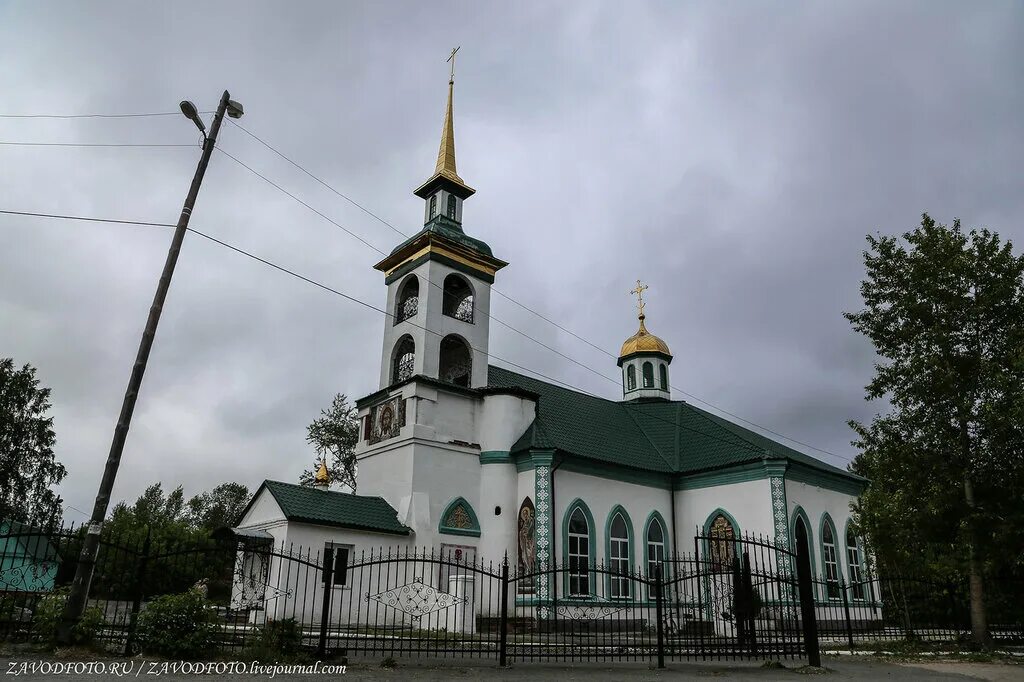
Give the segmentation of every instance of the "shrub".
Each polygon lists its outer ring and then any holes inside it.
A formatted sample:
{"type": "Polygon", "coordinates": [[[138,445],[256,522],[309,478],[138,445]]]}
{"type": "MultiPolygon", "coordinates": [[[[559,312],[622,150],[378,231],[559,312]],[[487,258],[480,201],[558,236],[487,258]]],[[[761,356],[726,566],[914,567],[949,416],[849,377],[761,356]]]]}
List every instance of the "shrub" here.
{"type": "Polygon", "coordinates": [[[298,622],[292,618],[277,620],[269,620],[261,627],[252,643],[244,650],[242,658],[246,660],[257,660],[264,663],[283,662],[292,662],[306,658],[305,653],[301,651],[302,637],[302,629],[298,622]]]}
{"type": "Polygon", "coordinates": [[[213,643],[218,629],[218,615],[211,602],[197,590],[190,590],[182,593],[161,596],[148,603],[138,616],[137,627],[138,643],[144,653],[179,659],[195,659],[203,656],[213,643]]]}
{"type": "MultiPolygon", "coordinates": [[[[33,631],[44,642],[48,644],[56,643],[57,632],[63,617],[65,607],[69,594],[69,588],[65,587],[54,590],[40,598],[37,603],[33,617],[33,631]]],[[[71,645],[87,646],[93,643],[105,621],[102,610],[97,607],[93,606],[85,609],[81,618],[71,633],[71,645]]]]}

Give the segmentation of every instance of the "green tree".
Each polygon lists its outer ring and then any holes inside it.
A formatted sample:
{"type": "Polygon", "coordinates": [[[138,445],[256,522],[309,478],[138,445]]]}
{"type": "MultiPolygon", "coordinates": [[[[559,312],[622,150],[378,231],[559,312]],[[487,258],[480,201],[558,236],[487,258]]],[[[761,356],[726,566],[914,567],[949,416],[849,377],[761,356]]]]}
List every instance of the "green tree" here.
{"type": "MultiPolygon", "coordinates": [[[[347,396],[339,393],[335,395],[329,408],[321,411],[321,415],[307,427],[307,442],[313,445],[319,458],[323,458],[327,463],[331,484],[348,485],[354,493],[356,489],[356,464],[355,449],[359,435],[359,424],[356,407],[348,403],[347,396]]],[[[316,471],[319,467],[319,459],[314,462],[313,468],[303,472],[300,477],[299,484],[308,486],[313,485],[316,471]]]]}
{"type": "Polygon", "coordinates": [[[193,527],[211,531],[224,526],[233,526],[238,520],[249,501],[250,492],[246,485],[231,482],[220,484],[210,491],[199,494],[191,498],[188,503],[188,518],[193,527]]]}
{"type": "Polygon", "coordinates": [[[34,368],[27,364],[20,369],[16,369],[12,358],[0,358],[0,520],[11,519],[36,525],[60,522],[62,514],[62,499],[51,489],[67,476],[66,468],[56,460],[53,448],[56,440],[53,428],[53,418],[46,415],[50,408],[50,388],[41,387],[34,368]]]}
{"type": "Polygon", "coordinates": [[[1012,245],[986,229],[964,232],[958,220],[951,226],[940,225],[925,213],[919,227],[900,236],[868,236],[869,250],[864,253],[866,277],[861,286],[864,309],[844,316],[873,343],[879,356],[875,376],[867,388],[867,400],[886,399],[889,409],[866,425],[852,421],[861,450],[851,468],[872,481],[855,508],[878,561],[895,569],[969,576],[972,634],[981,645],[989,642],[984,583],[986,574],[1021,568],[1024,543],[1024,374],[1024,257],[1014,256],[1012,245]]]}

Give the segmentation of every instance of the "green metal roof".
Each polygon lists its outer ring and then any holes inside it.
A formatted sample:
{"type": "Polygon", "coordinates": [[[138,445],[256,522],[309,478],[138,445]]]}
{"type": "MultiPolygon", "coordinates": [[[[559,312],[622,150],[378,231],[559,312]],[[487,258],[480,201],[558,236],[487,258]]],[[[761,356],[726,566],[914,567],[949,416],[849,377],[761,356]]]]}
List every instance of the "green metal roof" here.
{"type": "Polygon", "coordinates": [[[492,249],[484,241],[468,236],[458,223],[445,216],[438,215],[428,222],[421,231],[408,238],[392,250],[391,255],[397,253],[425,233],[435,233],[453,242],[493,258],[492,249]]]}
{"type": "Polygon", "coordinates": [[[682,401],[652,400],[617,402],[589,395],[542,381],[495,366],[489,366],[488,385],[495,388],[520,388],[538,394],[536,419],[512,447],[511,453],[524,452],[530,449],[552,449],[575,456],[652,472],[690,474],[767,459],[783,459],[858,481],[866,480],[682,401]]]}
{"type": "MultiPolygon", "coordinates": [[[[362,496],[308,487],[284,482],[265,480],[250,503],[250,507],[264,487],[271,493],[288,520],[324,525],[395,534],[408,534],[410,529],[398,521],[396,510],[379,496],[362,496]]],[[[248,511],[248,506],[241,516],[248,511]]]]}

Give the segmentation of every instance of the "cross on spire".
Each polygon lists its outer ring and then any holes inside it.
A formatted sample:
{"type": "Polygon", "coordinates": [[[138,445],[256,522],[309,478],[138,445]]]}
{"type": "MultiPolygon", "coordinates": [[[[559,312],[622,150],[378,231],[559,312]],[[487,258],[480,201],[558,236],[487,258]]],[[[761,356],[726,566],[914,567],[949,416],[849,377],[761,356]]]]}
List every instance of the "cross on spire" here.
{"type": "Polygon", "coordinates": [[[460,46],[453,49],[447,61],[451,63],[450,83],[454,83],[455,62],[455,58],[456,54],[461,47],[460,46]]]}
{"type": "Polygon", "coordinates": [[[641,282],[638,278],[636,288],[631,290],[629,293],[637,296],[638,300],[637,306],[638,308],[638,318],[642,320],[645,317],[644,312],[644,308],[645,304],[643,300],[643,292],[650,288],[646,285],[641,283],[641,282]]]}

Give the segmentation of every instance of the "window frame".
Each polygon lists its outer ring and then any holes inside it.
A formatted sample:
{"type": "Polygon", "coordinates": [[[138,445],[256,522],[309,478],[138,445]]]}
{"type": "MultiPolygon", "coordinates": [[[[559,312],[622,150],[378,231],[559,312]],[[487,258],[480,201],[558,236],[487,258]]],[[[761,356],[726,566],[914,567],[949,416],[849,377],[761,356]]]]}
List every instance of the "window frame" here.
{"type": "Polygon", "coordinates": [[[667,365],[663,363],[659,363],[659,370],[660,388],[664,391],[668,391],[669,387],[667,365]]]}
{"type": "Polygon", "coordinates": [[[642,384],[644,389],[655,389],[654,374],[654,367],[652,361],[644,361],[642,365],[642,384]]]}
{"type": "Polygon", "coordinates": [[[827,512],[822,518],[821,528],[819,533],[823,566],[822,576],[825,587],[825,597],[829,600],[840,600],[842,596],[842,572],[838,556],[835,526],[827,512]],[[832,540],[826,540],[828,536],[832,540]]]}
{"type": "Polygon", "coordinates": [[[403,334],[396,343],[393,352],[391,367],[391,377],[390,386],[406,380],[415,374],[415,369],[416,347],[415,341],[410,334],[403,334]],[[399,369],[400,359],[407,355],[411,355],[412,359],[408,376],[402,376],[399,369]],[[407,341],[411,350],[402,353],[403,347],[407,341]]]}
{"type": "MultiPolygon", "coordinates": [[[[337,580],[340,556],[339,549],[344,550],[345,554],[342,566],[347,566],[354,553],[354,544],[343,542],[325,542],[324,547],[325,551],[330,548],[334,550],[334,560],[331,578],[331,587],[336,590],[341,589],[351,589],[351,571],[345,571],[345,575],[344,582],[339,584],[337,580]]],[[[325,583],[325,575],[321,570],[321,586],[325,583]]]]}
{"type": "Polygon", "coordinates": [[[570,510],[566,525],[566,553],[567,585],[566,594],[570,597],[589,597],[593,595],[590,571],[592,560],[592,535],[591,524],[583,507],[575,504],[570,510]],[[573,519],[578,514],[586,529],[583,533],[572,529],[573,519]],[[585,585],[585,590],[574,589],[574,580],[577,586],[585,585]],[[584,542],[586,546],[585,552],[581,551],[580,546],[584,542]],[[581,561],[583,570],[580,570],[581,561]],[[574,540],[576,545],[574,549],[574,540]]]}
{"type": "Polygon", "coordinates": [[[611,600],[629,600],[633,598],[633,584],[631,564],[634,555],[633,548],[633,527],[629,515],[621,505],[615,505],[609,513],[605,528],[606,541],[605,545],[607,569],[606,582],[606,597],[611,600]],[[613,529],[617,519],[621,519],[625,532],[625,537],[613,535],[613,529]]]}
{"type": "Polygon", "coordinates": [[[629,364],[626,371],[627,377],[627,391],[631,391],[636,390],[636,374],[635,365],[629,364]]]}

